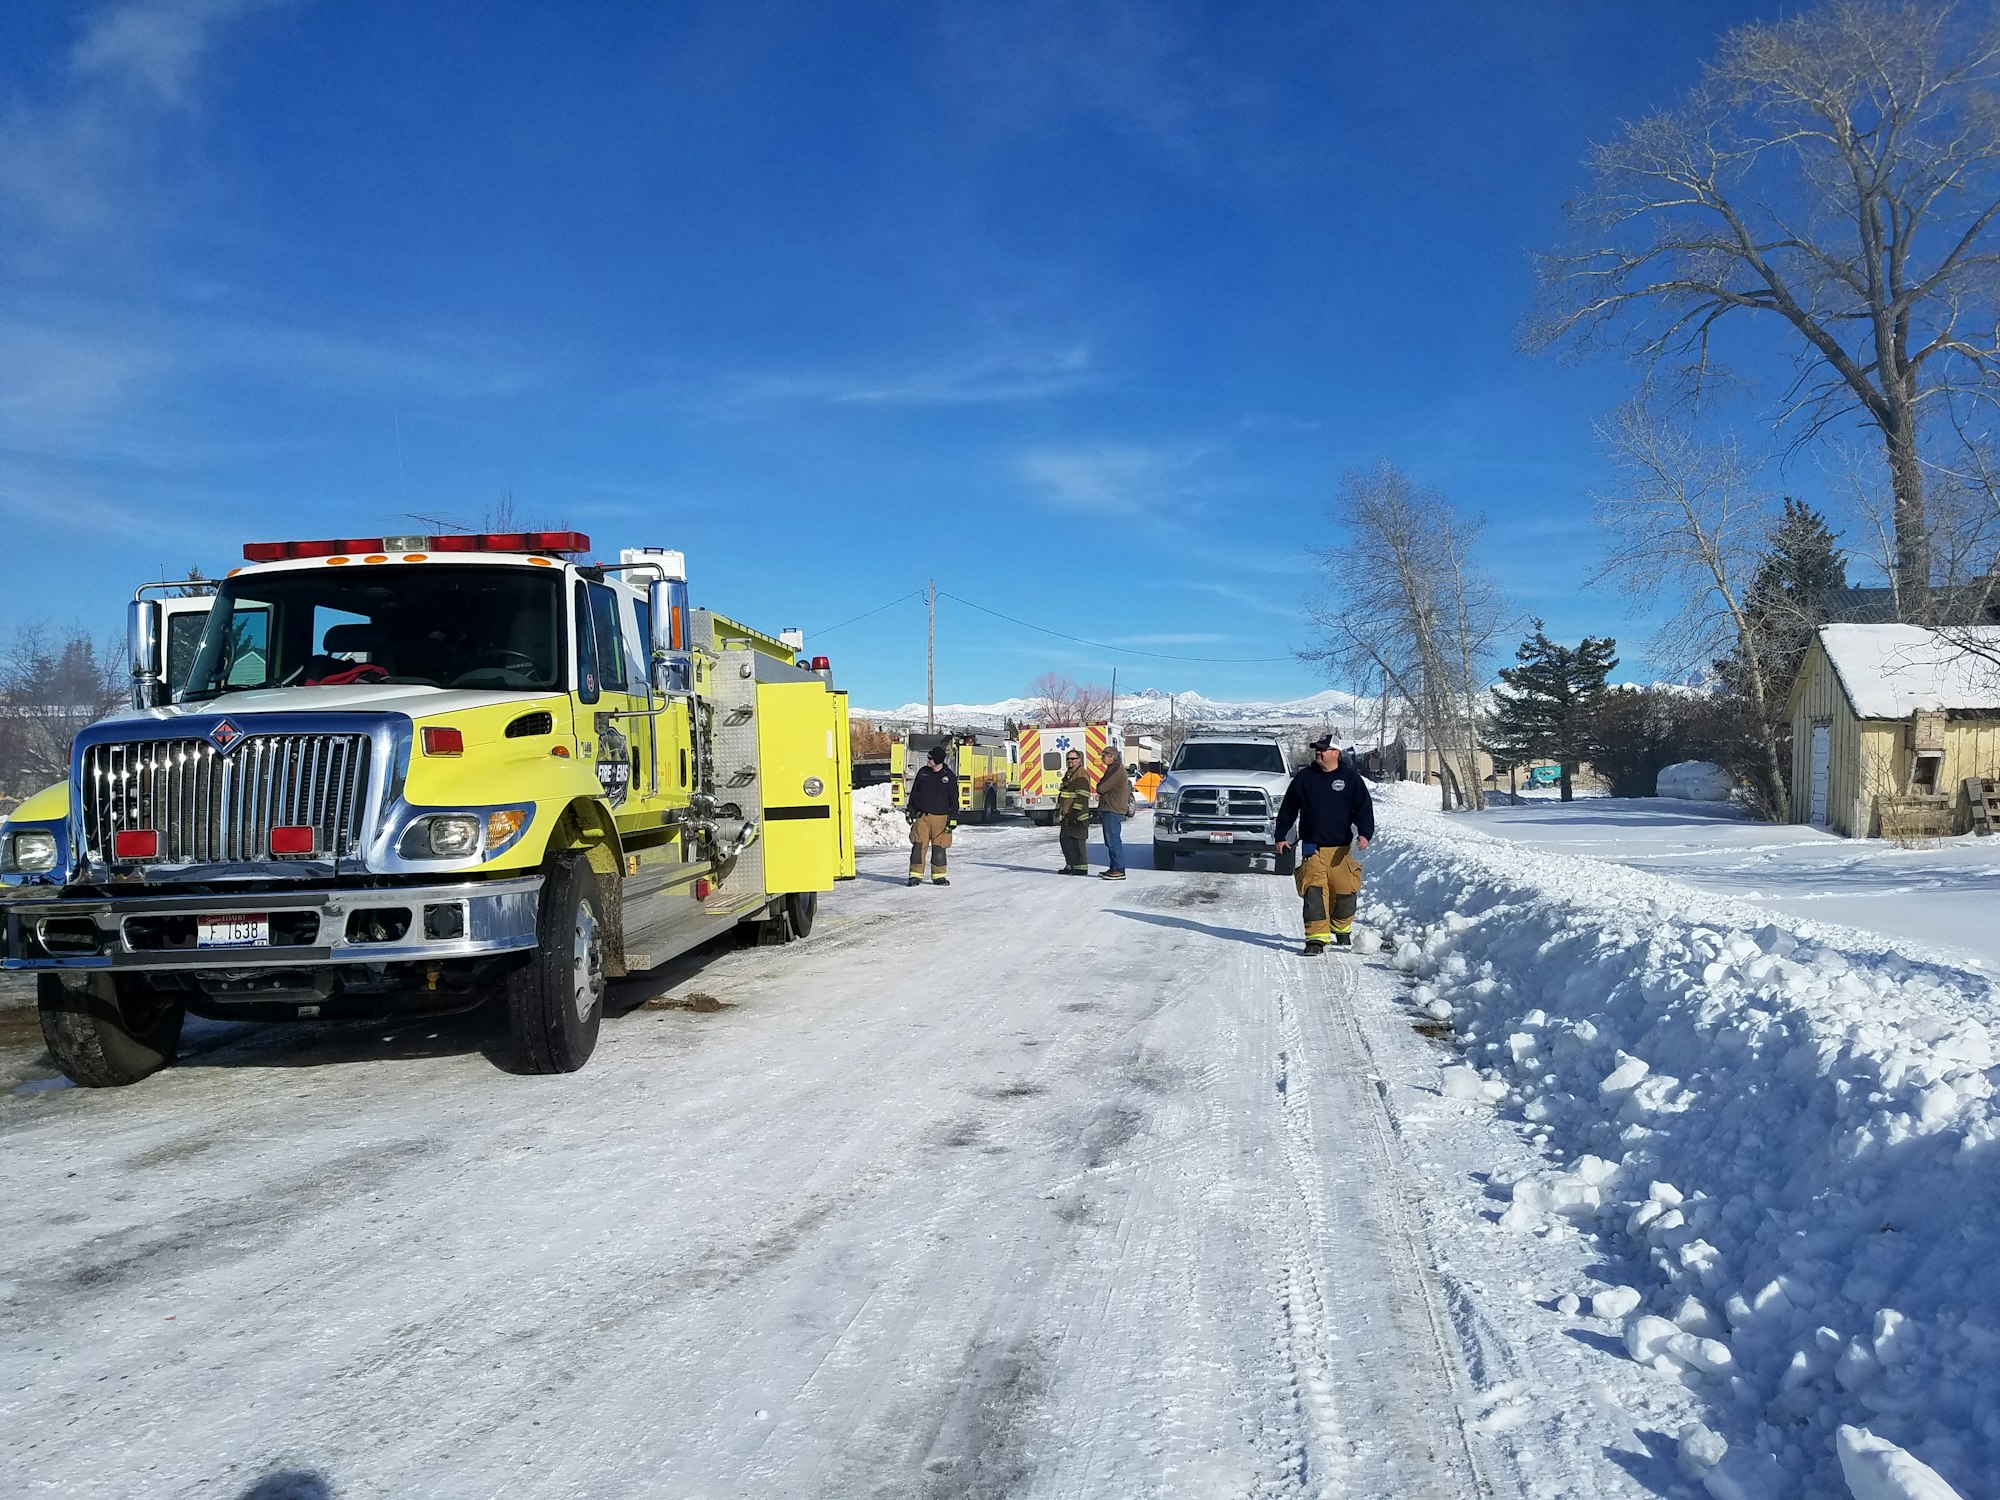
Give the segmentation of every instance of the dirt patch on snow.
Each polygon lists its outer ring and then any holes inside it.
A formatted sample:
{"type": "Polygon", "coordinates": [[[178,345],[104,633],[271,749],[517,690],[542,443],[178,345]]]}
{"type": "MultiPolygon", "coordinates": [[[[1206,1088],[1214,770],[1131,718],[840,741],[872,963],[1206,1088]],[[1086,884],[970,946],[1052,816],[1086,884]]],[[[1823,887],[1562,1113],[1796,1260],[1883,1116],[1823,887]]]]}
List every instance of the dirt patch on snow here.
{"type": "Polygon", "coordinates": [[[704,1014],[713,1014],[737,1007],[733,1003],[724,1001],[706,992],[692,991],[682,996],[658,996],[642,1002],[640,1009],[657,1011],[676,1010],[704,1014]]]}

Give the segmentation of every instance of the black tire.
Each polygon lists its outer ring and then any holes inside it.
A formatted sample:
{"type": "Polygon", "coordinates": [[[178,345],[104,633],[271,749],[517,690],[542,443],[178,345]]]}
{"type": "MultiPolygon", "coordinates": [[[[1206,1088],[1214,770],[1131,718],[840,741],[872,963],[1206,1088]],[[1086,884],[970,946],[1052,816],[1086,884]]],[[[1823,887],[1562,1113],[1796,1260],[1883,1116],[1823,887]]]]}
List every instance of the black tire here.
{"type": "Polygon", "coordinates": [[[538,1074],[578,1071],[592,1054],[600,1032],[605,991],[603,899],[596,874],[580,854],[559,858],[549,869],[542,891],[536,950],[507,980],[504,991],[513,1062],[520,1072],[538,1074]]]}
{"type": "Polygon", "coordinates": [[[816,917],[817,892],[792,893],[784,898],[786,911],[792,934],[796,938],[805,938],[810,934],[816,917]]]}
{"type": "Polygon", "coordinates": [[[184,1006],[167,1001],[143,979],[100,974],[84,977],[73,987],[57,974],[38,975],[38,1011],[43,1037],[60,1070],[82,1087],[117,1087],[138,1082],[174,1061],[185,1016],[184,1006]]]}
{"type": "Polygon", "coordinates": [[[1030,814],[1035,825],[1044,828],[1052,826],[1054,819],[1053,812],[1045,812],[1037,811],[1030,814]]]}
{"type": "Polygon", "coordinates": [[[1281,876],[1292,876],[1296,871],[1297,854],[1296,847],[1274,854],[1274,873],[1281,876]]]}
{"type": "Polygon", "coordinates": [[[998,799],[994,790],[989,787],[986,792],[983,805],[981,823],[991,823],[998,815],[998,799]]]}
{"type": "Polygon", "coordinates": [[[1153,869],[1161,871],[1170,871],[1174,868],[1177,851],[1174,846],[1155,841],[1152,845],[1153,869]]]}

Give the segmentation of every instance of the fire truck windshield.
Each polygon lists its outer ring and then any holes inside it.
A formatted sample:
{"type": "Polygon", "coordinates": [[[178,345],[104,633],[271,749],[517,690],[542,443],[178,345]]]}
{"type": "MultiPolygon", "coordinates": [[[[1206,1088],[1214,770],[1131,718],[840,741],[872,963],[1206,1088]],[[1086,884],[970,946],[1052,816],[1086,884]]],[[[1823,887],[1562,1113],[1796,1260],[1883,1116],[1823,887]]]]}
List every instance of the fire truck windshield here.
{"type": "Polygon", "coordinates": [[[556,570],[426,564],[278,572],[226,580],[220,587],[178,701],[199,701],[242,689],[383,683],[494,691],[551,690],[563,685],[562,574],[556,570]]]}

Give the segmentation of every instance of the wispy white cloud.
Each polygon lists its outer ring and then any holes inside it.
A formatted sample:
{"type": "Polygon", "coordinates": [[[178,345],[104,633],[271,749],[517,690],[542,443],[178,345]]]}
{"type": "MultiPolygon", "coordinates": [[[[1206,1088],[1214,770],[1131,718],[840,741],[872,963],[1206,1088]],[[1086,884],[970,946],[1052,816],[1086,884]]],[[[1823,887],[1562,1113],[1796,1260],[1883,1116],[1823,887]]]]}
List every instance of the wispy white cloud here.
{"type": "Polygon", "coordinates": [[[712,411],[735,415],[782,405],[843,405],[894,408],[1017,403],[1054,398],[1092,384],[1100,378],[1088,343],[1058,342],[1031,345],[1009,342],[940,358],[858,368],[746,373],[719,382],[719,395],[705,394],[696,403],[712,411]]]}
{"type": "Polygon", "coordinates": [[[1018,473],[1035,488],[1043,500],[1060,508],[1113,513],[1134,513],[1171,498],[1188,494],[1190,471],[1205,450],[1195,447],[1166,447],[1114,442],[1098,442],[1080,445],[1031,447],[1017,458],[1018,473]]]}
{"type": "Polygon", "coordinates": [[[196,107],[198,77],[219,36],[233,21],[279,0],[116,0],[91,14],[69,55],[60,83],[38,99],[18,94],[0,100],[0,197],[45,227],[73,233],[111,230],[119,224],[121,202],[132,192],[152,154],[148,149],[168,118],[196,107]]]}

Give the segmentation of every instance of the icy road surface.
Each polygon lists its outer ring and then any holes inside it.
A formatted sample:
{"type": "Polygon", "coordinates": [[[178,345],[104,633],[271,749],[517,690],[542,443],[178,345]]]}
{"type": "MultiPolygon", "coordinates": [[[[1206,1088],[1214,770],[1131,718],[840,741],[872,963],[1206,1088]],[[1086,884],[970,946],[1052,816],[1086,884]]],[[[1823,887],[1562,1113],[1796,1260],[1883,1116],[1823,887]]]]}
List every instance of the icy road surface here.
{"type": "Polygon", "coordinates": [[[497,1072],[471,1018],[398,1029],[191,1027],[184,1064],[125,1092],[54,1088],[15,1007],[0,1034],[0,1492],[12,1497],[963,1496],[1599,1496],[1684,1493],[1656,1433],[1641,1440],[1595,1381],[1620,1360],[1588,1339],[1563,1338],[1524,1292],[1580,1274],[1531,1256],[1587,1253],[1497,1232],[1479,1168],[1524,1150],[1512,1125],[1437,1093],[1444,1048],[1414,1031],[1404,984],[1375,960],[1298,958],[1290,881],[1216,866],[1101,883],[1056,877],[1052,834],[1013,826],[963,830],[949,890],[903,888],[900,853],[870,855],[799,946],[711,952],[624,986],[587,1072],[539,1080],[497,1072]],[[1487,1279],[1529,1322],[1508,1328],[1482,1308],[1487,1279]],[[701,991],[722,1009],[661,1008],[701,991]]]}

